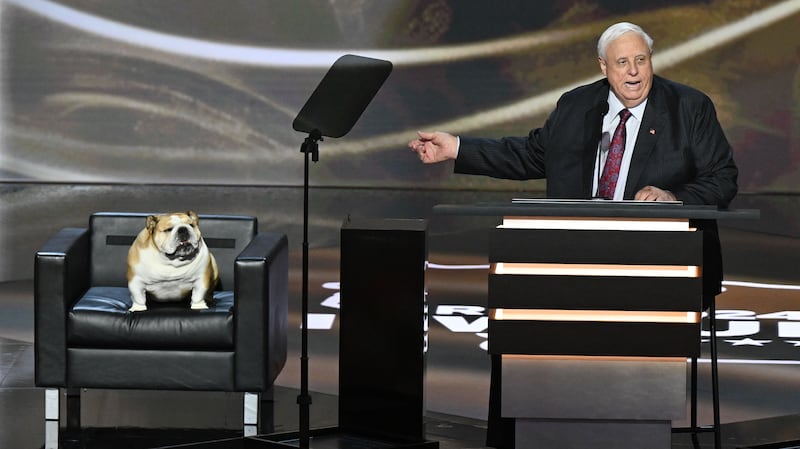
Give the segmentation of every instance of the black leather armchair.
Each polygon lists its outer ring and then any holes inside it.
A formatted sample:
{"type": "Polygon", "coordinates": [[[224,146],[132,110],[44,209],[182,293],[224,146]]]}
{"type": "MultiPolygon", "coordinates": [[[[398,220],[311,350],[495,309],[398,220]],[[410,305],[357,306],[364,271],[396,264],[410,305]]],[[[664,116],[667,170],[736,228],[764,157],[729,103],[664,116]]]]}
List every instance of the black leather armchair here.
{"type": "MultiPolygon", "coordinates": [[[[257,425],[258,394],[271,392],[273,382],[285,364],[287,343],[288,247],[286,235],[273,232],[258,232],[256,217],[201,215],[199,223],[205,241],[220,266],[220,285],[214,293],[215,305],[206,310],[190,310],[188,304],[155,305],[145,312],[128,313],[131,301],[126,278],[126,260],[128,248],[144,225],[148,213],[96,213],[91,216],[88,228],[64,228],[49,240],[35,256],[35,381],[37,386],[46,388],[46,418],[58,420],[58,399],[61,389],[68,389],[67,415],[76,407],[68,405],[76,393],[79,411],[79,389],[84,388],[245,392],[244,422],[246,434],[249,426],[257,425]]],[[[68,427],[80,426],[79,418],[67,416],[68,427]]]]}

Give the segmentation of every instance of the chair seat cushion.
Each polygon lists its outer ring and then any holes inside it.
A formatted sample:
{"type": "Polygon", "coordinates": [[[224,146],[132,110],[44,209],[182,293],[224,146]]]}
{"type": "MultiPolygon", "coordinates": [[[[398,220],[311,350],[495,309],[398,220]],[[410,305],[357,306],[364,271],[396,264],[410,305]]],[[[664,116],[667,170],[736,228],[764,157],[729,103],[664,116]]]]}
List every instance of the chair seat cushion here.
{"type": "Polygon", "coordinates": [[[124,287],[112,287],[96,286],[91,288],[77,301],[69,312],[67,334],[68,345],[92,348],[202,350],[222,350],[234,348],[233,291],[214,291],[214,305],[205,310],[191,310],[188,302],[174,303],[148,304],[148,311],[129,312],[132,303],[128,289],[124,287]]]}

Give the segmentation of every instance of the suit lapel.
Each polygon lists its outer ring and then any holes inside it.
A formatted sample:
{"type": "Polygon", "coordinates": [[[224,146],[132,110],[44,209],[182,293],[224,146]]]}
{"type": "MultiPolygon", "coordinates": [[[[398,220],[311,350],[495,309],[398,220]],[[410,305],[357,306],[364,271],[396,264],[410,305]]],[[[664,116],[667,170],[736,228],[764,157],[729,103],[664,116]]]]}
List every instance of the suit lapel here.
{"type": "Polygon", "coordinates": [[[594,179],[594,169],[598,156],[597,151],[602,131],[602,124],[603,118],[608,109],[608,105],[606,100],[608,95],[608,85],[606,81],[600,85],[603,86],[595,97],[590,108],[586,112],[585,117],[584,136],[584,148],[582,158],[582,168],[581,179],[583,180],[582,193],[585,198],[592,198],[592,187],[594,179]]]}
{"type": "Polygon", "coordinates": [[[633,198],[638,190],[645,186],[640,184],[640,179],[655,148],[660,132],[665,132],[664,123],[667,112],[658,82],[654,79],[653,85],[648,100],[636,140],[626,183],[624,198],[633,198]]]}

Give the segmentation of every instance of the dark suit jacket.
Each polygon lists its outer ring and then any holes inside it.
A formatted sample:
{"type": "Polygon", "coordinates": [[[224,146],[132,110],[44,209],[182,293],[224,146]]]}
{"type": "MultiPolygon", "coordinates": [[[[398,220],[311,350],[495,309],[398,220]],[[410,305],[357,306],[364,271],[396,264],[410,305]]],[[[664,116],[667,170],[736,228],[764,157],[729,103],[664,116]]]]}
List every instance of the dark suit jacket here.
{"type": "MultiPolygon", "coordinates": [[[[624,197],[631,200],[642,187],[650,185],[671,191],[683,204],[706,204],[726,207],[736,194],[738,172],[732,157],[732,150],[717,119],[713,104],[707,96],[695,89],[655,76],[635,145],[624,197]]],[[[457,173],[478,174],[507,179],[530,179],[547,178],[547,196],[553,198],[590,198],[598,144],[601,134],[602,117],[606,110],[609,85],[606,78],[564,94],[542,128],[531,131],[527,137],[508,137],[496,140],[462,137],[455,169],[457,173]]]]}
{"type": "MultiPolygon", "coordinates": [[[[625,199],[633,199],[638,190],[650,185],[671,191],[684,204],[727,207],[737,192],[737,168],[732,157],[732,150],[717,119],[715,109],[710,99],[698,90],[655,76],[637,137],[625,190],[625,199]]],[[[521,180],[547,178],[547,196],[553,198],[591,198],[594,168],[610,86],[605,78],[588,85],[582,86],[564,94],[542,128],[532,130],[527,137],[507,137],[500,139],[486,139],[462,137],[455,167],[457,173],[486,175],[498,178],[521,180]]],[[[705,239],[704,288],[706,295],[719,294],[722,277],[722,262],[716,221],[694,222],[708,234],[705,239]]]]}

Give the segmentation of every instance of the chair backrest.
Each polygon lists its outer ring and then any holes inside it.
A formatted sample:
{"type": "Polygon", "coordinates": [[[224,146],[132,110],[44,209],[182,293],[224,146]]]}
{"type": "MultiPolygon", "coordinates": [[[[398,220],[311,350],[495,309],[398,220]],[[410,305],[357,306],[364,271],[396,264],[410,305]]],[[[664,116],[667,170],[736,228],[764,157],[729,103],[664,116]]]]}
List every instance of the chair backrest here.
{"type": "MultiPolygon", "coordinates": [[[[91,251],[91,285],[96,286],[127,286],[126,272],[128,250],[138,234],[145,226],[147,216],[160,214],[107,212],[97,212],[90,217],[91,251]]],[[[220,290],[234,290],[234,260],[251,241],[258,231],[256,218],[249,216],[221,215],[199,215],[199,226],[204,240],[218,263],[220,274],[220,290]]]]}

